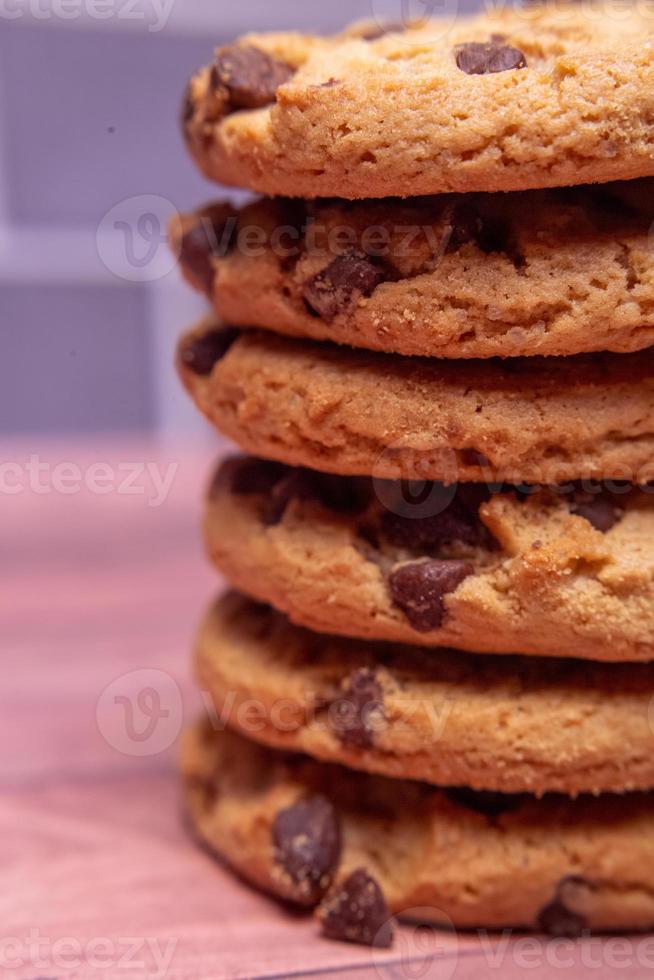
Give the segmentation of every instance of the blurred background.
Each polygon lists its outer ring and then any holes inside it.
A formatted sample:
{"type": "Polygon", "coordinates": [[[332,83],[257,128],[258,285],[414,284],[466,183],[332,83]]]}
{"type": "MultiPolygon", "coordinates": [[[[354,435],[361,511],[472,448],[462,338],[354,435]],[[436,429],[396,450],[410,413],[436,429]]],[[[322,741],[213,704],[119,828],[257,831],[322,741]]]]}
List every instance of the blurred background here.
{"type": "Polygon", "coordinates": [[[170,368],[175,337],[203,306],[182,282],[167,253],[164,222],[174,209],[189,209],[216,195],[216,189],[201,179],[185,154],[176,116],[186,78],[211,58],[213,47],[247,30],[290,29],[330,32],[357,18],[375,16],[393,20],[443,5],[416,0],[334,0],[330,3],[254,0],[238,4],[215,0],[1,0],[0,5],[0,308],[3,312],[0,369],[0,435],[41,435],[145,434],[172,440],[209,438],[204,425],[187,403],[170,368]],[[130,245],[136,261],[130,265],[114,251],[130,245]],[[139,226],[143,213],[154,214],[158,225],[139,226]],[[116,240],[116,220],[123,229],[116,240]]]}

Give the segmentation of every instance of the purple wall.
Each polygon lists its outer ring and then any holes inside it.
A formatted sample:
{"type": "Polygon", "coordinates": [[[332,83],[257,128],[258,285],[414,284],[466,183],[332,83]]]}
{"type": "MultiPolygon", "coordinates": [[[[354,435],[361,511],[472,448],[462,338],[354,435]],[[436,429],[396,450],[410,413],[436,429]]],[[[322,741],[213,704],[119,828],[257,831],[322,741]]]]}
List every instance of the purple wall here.
{"type": "Polygon", "coordinates": [[[181,93],[189,73],[210,58],[213,47],[241,30],[289,26],[329,30],[386,5],[391,13],[400,0],[335,0],[329,7],[316,0],[300,5],[284,0],[274,6],[255,0],[224,10],[213,0],[173,0],[170,22],[165,32],[129,31],[109,21],[85,26],[0,18],[0,301],[2,341],[0,364],[0,433],[177,429],[196,425],[178,399],[169,363],[176,333],[198,312],[198,299],[178,284],[175,270],[166,285],[171,297],[153,302],[146,286],[121,282],[94,255],[95,233],[105,214],[117,203],[136,195],[157,194],[179,209],[191,207],[221,193],[198,176],[184,151],[176,119],[181,93]]]}
{"type": "MultiPolygon", "coordinates": [[[[215,193],[196,173],[185,156],[175,119],[181,91],[188,74],[211,55],[211,40],[8,24],[0,22],[0,104],[6,220],[14,230],[39,232],[45,226],[55,230],[96,229],[105,213],[117,202],[142,192],[160,194],[181,208],[195,204],[215,193]]],[[[12,282],[12,275],[0,275],[0,310],[2,314],[2,356],[0,360],[0,433],[152,430],[157,423],[150,335],[153,329],[141,285],[119,285],[106,269],[106,281],[80,273],[75,282],[75,255],[70,256],[72,268],[61,282],[48,282],[47,269],[31,271],[29,249],[17,262],[28,267],[12,282]]],[[[38,264],[47,264],[47,253],[38,264]]]]}

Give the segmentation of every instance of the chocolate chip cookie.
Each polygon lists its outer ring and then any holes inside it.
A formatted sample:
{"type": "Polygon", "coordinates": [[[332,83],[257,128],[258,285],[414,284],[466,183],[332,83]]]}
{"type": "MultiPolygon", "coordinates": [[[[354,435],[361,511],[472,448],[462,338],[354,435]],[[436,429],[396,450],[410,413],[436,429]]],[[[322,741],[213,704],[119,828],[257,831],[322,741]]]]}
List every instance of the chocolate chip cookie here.
{"type": "Polygon", "coordinates": [[[440,648],[428,651],[399,644],[378,644],[316,634],[291,624],[281,613],[232,593],[211,607],[200,630],[195,653],[196,676],[219,720],[252,739],[328,761],[397,778],[419,779],[438,785],[465,785],[481,790],[542,794],[551,790],[569,793],[654,789],[654,665],[635,664],[592,664],[582,661],[475,655],[440,648]]]}
{"type": "Polygon", "coordinates": [[[226,333],[214,322],[208,320],[181,340],[178,357],[181,377],[200,410],[222,433],[253,454],[328,472],[369,475],[385,478],[556,483],[572,479],[616,477],[640,484],[654,478],[654,348],[631,354],[580,355],[575,358],[529,358],[500,361],[439,361],[360,351],[260,332],[226,333]]]}
{"type": "Polygon", "coordinates": [[[421,23],[386,32],[378,24],[330,38],[282,34],[253,34],[217,50],[214,61],[191,79],[184,101],[182,126],[190,152],[205,175],[221,183],[247,187],[269,195],[360,198],[553,187],[654,175],[654,22],[643,6],[549,4],[538,7],[507,6],[468,19],[455,10],[448,20],[426,15],[421,23]]]}
{"type": "Polygon", "coordinates": [[[651,794],[587,796],[574,800],[552,795],[538,801],[527,796],[479,793],[468,790],[438,790],[419,783],[384,779],[262,748],[231,733],[214,730],[208,720],[186,733],[182,761],[186,803],[192,826],[200,840],[254,885],[301,907],[314,909],[324,932],[332,938],[385,947],[393,942],[393,914],[464,928],[524,927],[557,936],[576,937],[588,931],[645,930],[654,926],[654,801],[651,794]]]}
{"type": "Polygon", "coordinates": [[[654,487],[638,489],[619,483],[557,486],[552,488],[416,483],[339,477],[250,458],[235,458],[221,466],[206,501],[205,534],[208,555],[234,586],[282,610],[296,623],[321,632],[436,647],[446,646],[478,652],[522,654],[610,661],[654,660],[654,487]]]}
{"type": "Polygon", "coordinates": [[[225,322],[389,352],[452,358],[565,355],[604,350],[620,352],[641,349],[654,344],[654,247],[650,228],[654,219],[654,181],[646,180],[600,186],[507,194],[457,195],[378,202],[263,200],[237,210],[224,203],[210,206],[171,222],[171,243],[188,283],[205,293],[225,322]]]}

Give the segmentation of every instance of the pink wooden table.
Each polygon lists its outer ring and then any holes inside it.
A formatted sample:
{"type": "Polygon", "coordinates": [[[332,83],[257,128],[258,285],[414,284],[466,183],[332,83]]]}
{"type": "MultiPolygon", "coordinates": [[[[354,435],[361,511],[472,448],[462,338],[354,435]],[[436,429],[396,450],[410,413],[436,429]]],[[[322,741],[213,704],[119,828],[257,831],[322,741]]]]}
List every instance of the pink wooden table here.
{"type": "Polygon", "coordinates": [[[237,881],[191,844],[183,828],[174,762],[179,727],[199,709],[188,668],[189,643],[201,608],[218,584],[202,558],[198,527],[199,500],[211,458],[210,452],[160,450],[153,446],[4,446],[0,459],[0,623],[4,668],[0,697],[0,868],[0,977],[76,977],[262,978],[328,974],[394,980],[478,980],[485,977],[648,977],[654,972],[654,939],[548,943],[533,939],[458,937],[402,928],[394,949],[382,954],[320,939],[312,920],[289,914],[237,881]],[[173,480],[167,491],[136,470],[145,462],[173,480]],[[27,467],[34,452],[42,468],[27,467]]]}

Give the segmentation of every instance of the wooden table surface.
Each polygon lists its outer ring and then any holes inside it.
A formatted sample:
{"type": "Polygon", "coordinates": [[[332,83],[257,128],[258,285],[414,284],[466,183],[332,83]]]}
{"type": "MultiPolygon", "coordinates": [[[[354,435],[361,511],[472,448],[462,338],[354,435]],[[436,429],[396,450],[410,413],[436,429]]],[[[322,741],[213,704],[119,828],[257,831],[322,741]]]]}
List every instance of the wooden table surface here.
{"type": "Polygon", "coordinates": [[[1,577],[0,624],[5,672],[0,690],[0,868],[0,977],[243,978],[318,975],[396,980],[503,977],[646,977],[654,971],[654,945],[634,940],[613,956],[610,940],[571,944],[520,938],[451,936],[403,927],[393,950],[382,954],[321,939],[311,918],[292,915],[241,883],[194,846],[184,831],[174,762],[178,732],[200,707],[189,676],[189,645],[199,612],[220,584],[203,560],[198,527],[201,493],[216,447],[176,450],[134,444],[86,446],[3,446],[0,463],[13,462],[10,474],[0,465],[1,577]],[[173,478],[168,494],[136,470],[146,462],[173,478]],[[42,468],[36,474],[27,465],[35,453],[42,468]]]}

